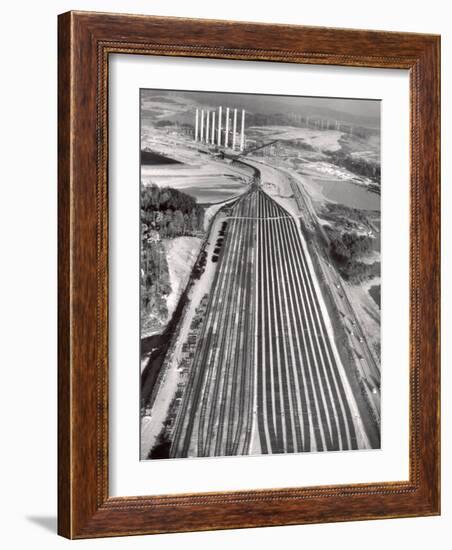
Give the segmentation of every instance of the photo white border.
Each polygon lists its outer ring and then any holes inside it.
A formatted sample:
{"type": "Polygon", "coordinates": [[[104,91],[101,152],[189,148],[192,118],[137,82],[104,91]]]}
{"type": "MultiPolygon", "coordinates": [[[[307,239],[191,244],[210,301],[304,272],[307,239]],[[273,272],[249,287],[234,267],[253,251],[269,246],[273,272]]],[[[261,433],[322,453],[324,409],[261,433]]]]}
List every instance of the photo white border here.
{"type": "Polygon", "coordinates": [[[408,70],[349,68],[279,63],[129,55],[110,55],[109,128],[109,274],[110,278],[109,297],[109,495],[114,496],[131,496],[176,493],[257,489],[407,480],[409,475],[409,102],[408,70]],[[382,99],[382,238],[381,291],[382,363],[382,445],[380,450],[240,457],[139,461],[139,204],[139,88],[152,88],[355,98],[382,99]]]}

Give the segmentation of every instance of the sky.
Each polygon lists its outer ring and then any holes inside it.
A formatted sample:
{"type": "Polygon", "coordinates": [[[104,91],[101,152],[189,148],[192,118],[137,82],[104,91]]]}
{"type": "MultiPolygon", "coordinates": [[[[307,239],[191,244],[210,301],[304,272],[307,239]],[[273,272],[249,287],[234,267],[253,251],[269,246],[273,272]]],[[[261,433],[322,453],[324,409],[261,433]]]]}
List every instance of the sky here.
{"type": "Polygon", "coordinates": [[[343,121],[372,127],[379,126],[381,101],[372,99],[323,98],[319,97],[290,96],[255,94],[241,94],[216,92],[161,90],[142,90],[142,104],[151,109],[153,98],[176,100],[197,106],[213,108],[220,106],[235,108],[243,108],[250,112],[266,114],[277,113],[297,113],[304,116],[308,115],[338,118],[343,121]]]}

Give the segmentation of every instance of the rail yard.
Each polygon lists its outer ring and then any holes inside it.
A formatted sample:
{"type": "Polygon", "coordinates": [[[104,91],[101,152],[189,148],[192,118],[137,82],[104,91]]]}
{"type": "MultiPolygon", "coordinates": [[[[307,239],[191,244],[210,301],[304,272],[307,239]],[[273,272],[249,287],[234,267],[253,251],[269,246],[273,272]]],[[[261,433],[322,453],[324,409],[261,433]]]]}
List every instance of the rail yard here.
{"type": "MultiPolygon", "coordinates": [[[[330,222],[321,223],[318,208],[293,169],[297,163],[286,162],[283,158],[299,158],[292,134],[286,145],[278,139],[248,140],[245,135],[245,111],[225,110],[216,112],[196,108],[194,141],[177,130],[153,135],[151,148],[170,158],[175,150],[182,165],[148,170],[145,178],[168,178],[182,189],[192,185],[198,174],[207,174],[213,190],[216,171],[225,180],[238,182],[230,185],[229,198],[211,204],[202,246],[171,329],[165,333],[167,350],[155,382],[145,394],[141,458],[178,458],[353,450],[378,448],[380,444],[379,360],[367,339],[369,334],[349,298],[349,287],[336,270],[328,254],[319,250],[334,234],[330,222]],[[277,152],[274,162],[265,155],[277,152]]],[[[338,130],[325,125],[324,134],[311,129],[311,135],[332,148],[338,138],[338,130]]],[[[316,154],[306,148],[305,170],[316,170],[316,154]]],[[[353,214],[357,220],[348,222],[358,232],[368,230],[361,214],[353,214]]],[[[354,182],[364,194],[370,190],[369,180],[364,177],[354,182]]],[[[341,216],[351,211],[342,206],[341,216]]],[[[206,192],[202,189],[198,193],[202,198],[206,192]]]]}
{"type": "Polygon", "coordinates": [[[250,189],[235,203],[228,218],[228,228],[201,335],[175,426],[171,452],[172,457],[195,456],[218,456],[261,453],[275,453],[366,448],[369,444],[348,380],[335,345],[325,307],[318,289],[307,249],[293,217],[260,188],[257,176],[250,189]]]}

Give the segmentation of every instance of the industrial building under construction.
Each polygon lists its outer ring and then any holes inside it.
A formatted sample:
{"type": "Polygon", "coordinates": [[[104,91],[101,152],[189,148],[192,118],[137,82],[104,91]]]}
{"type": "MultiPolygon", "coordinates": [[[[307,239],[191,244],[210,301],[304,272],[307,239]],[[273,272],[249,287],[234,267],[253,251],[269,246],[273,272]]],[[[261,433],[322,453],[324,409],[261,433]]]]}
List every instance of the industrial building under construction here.
{"type": "Polygon", "coordinates": [[[238,130],[239,126],[238,121],[238,108],[232,109],[228,107],[224,108],[221,106],[216,110],[201,109],[197,108],[195,112],[195,127],[194,138],[196,142],[202,143],[227,149],[243,151],[245,148],[245,110],[241,109],[240,132],[238,130]]]}

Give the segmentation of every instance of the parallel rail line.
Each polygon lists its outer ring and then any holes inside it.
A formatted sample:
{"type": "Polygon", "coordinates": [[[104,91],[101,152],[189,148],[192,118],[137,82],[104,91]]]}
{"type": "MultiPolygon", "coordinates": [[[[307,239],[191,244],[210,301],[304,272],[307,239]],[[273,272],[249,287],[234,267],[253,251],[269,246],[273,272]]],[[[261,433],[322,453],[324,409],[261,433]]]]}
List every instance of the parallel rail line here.
{"type": "Polygon", "coordinates": [[[370,447],[347,376],[336,347],[327,311],[323,301],[306,245],[294,217],[262,190],[256,173],[253,183],[231,208],[231,213],[198,343],[174,429],[170,456],[222,456],[256,453],[278,453],[353,449],[370,447]]]}

